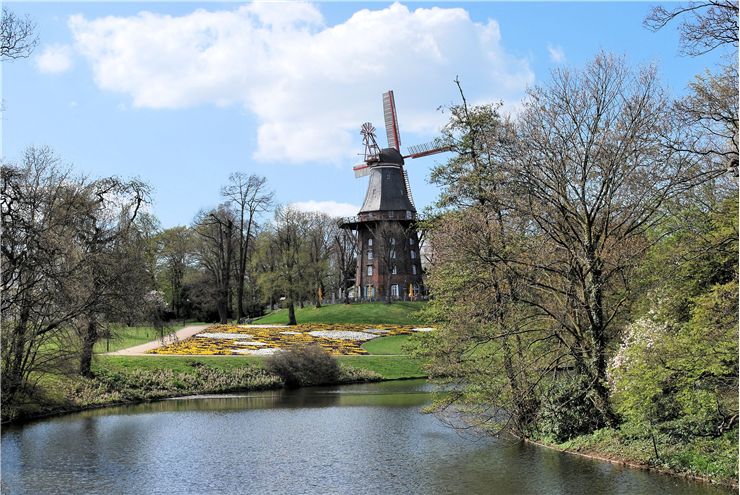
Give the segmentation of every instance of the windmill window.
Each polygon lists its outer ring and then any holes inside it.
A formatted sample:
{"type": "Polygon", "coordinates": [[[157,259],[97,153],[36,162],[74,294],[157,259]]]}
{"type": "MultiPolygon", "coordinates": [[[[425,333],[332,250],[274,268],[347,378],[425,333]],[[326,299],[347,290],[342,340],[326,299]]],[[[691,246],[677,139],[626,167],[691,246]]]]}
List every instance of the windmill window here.
{"type": "Polygon", "coordinates": [[[373,240],[374,239],[370,238],[368,240],[368,246],[371,247],[373,246],[373,240]]]}
{"type": "Polygon", "coordinates": [[[392,267],[392,274],[396,275],[397,273],[397,267],[398,266],[394,265],[392,267]]]}
{"type": "Polygon", "coordinates": [[[396,239],[395,238],[391,238],[390,240],[390,244],[393,246],[395,246],[396,242],[396,239]]]}
{"type": "Polygon", "coordinates": [[[372,249],[368,249],[367,254],[367,259],[369,260],[373,260],[373,251],[372,249]]]}
{"type": "Polygon", "coordinates": [[[416,265],[412,265],[412,274],[415,275],[417,274],[417,269],[416,265]]]}
{"type": "Polygon", "coordinates": [[[391,296],[394,297],[399,297],[399,287],[397,284],[393,284],[392,286],[391,284],[391,296]]]}
{"type": "Polygon", "coordinates": [[[395,249],[391,249],[390,253],[390,257],[391,259],[395,259],[396,257],[396,253],[395,249]]]}
{"type": "Polygon", "coordinates": [[[409,238],[409,245],[413,245],[414,244],[414,240],[413,238],[409,238]]]}
{"type": "Polygon", "coordinates": [[[415,259],[416,258],[416,254],[414,250],[410,251],[410,255],[411,259],[415,259]]]}
{"type": "Polygon", "coordinates": [[[371,265],[370,264],[367,268],[367,274],[368,276],[372,276],[373,274],[373,266],[371,265]]]}

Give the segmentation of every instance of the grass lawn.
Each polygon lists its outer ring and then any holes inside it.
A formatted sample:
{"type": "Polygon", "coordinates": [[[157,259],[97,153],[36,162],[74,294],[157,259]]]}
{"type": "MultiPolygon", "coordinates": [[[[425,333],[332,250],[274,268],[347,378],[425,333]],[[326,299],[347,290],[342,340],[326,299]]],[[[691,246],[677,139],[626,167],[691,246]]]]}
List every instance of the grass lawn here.
{"type": "MultiPolygon", "coordinates": [[[[337,304],[323,306],[319,308],[312,307],[296,308],[296,319],[298,323],[356,323],[413,325],[422,324],[419,315],[419,310],[425,306],[426,302],[395,302],[389,305],[381,302],[373,303],[337,304]]],[[[263,324],[285,324],[288,320],[288,309],[282,309],[255,320],[254,323],[263,324]]]]}
{"type": "MultiPolygon", "coordinates": [[[[95,358],[94,369],[125,372],[136,369],[154,370],[159,369],[171,369],[176,372],[190,372],[194,370],[190,363],[197,362],[221,369],[230,369],[247,366],[261,366],[266,358],[261,356],[204,356],[200,357],[182,356],[117,356],[99,355],[95,358]]],[[[370,370],[379,374],[385,379],[413,378],[426,377],[419,361],[404,355],[362,355],[358,356],[337,356],[338,362],[355,368],[370,370]]]]}
{"type": "Polygon", "coordinates": [[[410,335],[397,335],[378,338],[368,341],[361,346],[372,355],[401,355],[406,354],[402,347],[407,343],[412,336],[410,335]]]}

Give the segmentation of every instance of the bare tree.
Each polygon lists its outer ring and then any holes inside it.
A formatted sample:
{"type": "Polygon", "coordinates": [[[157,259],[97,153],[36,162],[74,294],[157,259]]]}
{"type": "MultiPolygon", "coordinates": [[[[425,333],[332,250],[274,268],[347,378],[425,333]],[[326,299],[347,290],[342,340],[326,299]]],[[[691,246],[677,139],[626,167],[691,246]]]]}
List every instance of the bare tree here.
{"type": "Polygon", "coordinates": [[[232,210],[223,205],[213,210],[199,213],[196,217],[194,224],[194,229],[200,240],[196,247],[196,256],[199,263],[209,274],[216,289],[216,303],[219,315],[219,321],[223,324],[227,323],[230,316],[231,279],[234,245],[234,236],[235,220],[232,210]]]}
{"type": "Polygon", "coordinates": [[[727,170],[738,176],[738,69],[736,61],[723,67],[721,73],[714,75],[708,72],[697,76],[694,82],[690,84],[690,94],[675,103],[676,117],[684,131],[680,138],[668,144],[675,150],[693,153],[706,162],[708,169],[717,176],[727,170]]]}
{"type": "Polygon", "coordinates": [[[61,357],[72,358],[70,351],[80,358],[80,373],[89,376],[92,348],[100,334],[100,330],[116,301],[137,299],[129,293],[142,286],[128,276],[135,268],[128,257],[131,237],[129,230],[148,194],[148,187],[140,182],[109,178],[91,181],[72,175],[49,149],[32,147],[26,150],[22,165],[3,164],[2,173],[2,290],[2,328],[3,394],[10,397],[24,388],[33,371],[46,371],[61,357]],[[70,341],[70,330],[75,326],[80,329],[81,347],[70,341]]]}
{"type": "Polygon", "coordinates": [[[332,250],[333,263],[339,275],[339,285],[343,299],[345,304],[349,304],[349,290],[351,286],[350,282],[354,279],[356,268],[357,240],[356,232],[349,229],[344,229],[338,228],[334,230],[332,250]]]}
{"type": "MultiPolygon", "coordinates": [[[[102,328],[118,301],[125,298],[130,287],[127,281],[138,285],[139,277],[129,277],[134,271],[128,247],[132,238],[132,229],[142,206],[148,201],[149,187],[141,181],[135,180],[125,181],[114,176],[91,182],[85,189],[86,199],[85,210],[78,213],[75,220],[79,230],[78,234],[86,262],[82,274],[81,291],[90,302],[79,327],[82,340],[80,363],[80,373],[84,376],[92,376],[91,365],[94,346],[102,336],[102,328]]],[[[147,270],[141,270],[140,275],[144,275],[147,270]]],[[[140,294],[135,299],[141,299],[144,294],[140,294]]],[[[142,246],[138,245],[140,254],[142,246]]]]}
{"type": "Polygon", "coordinates": [[[654,31],[659,30],[674,20],[683,19],[679,29],[681,34],[681,48],[683,53],[694,56],[703,54],[725,45],[738,46],[738,3],[733,0],[710,0],[706,1],[691,2],[669,10],[661,6],[655,7],[644,21],[645,26],[654,31]]]}
{"type": "Polygon", "coordinates": [[[33,33],[36,27],[34,23],[28,16],[20,18],[5,6],[3,6],[2,11],[0,51],[0,60],[8,60],[29,57],[38,42],[38,36],[33,33]]]}
{"type": "Polygon", "coordinates": [[[244,316],[244,295],[246,275],[250,250],[250,243],[253,237],[253,231],[258,215],[268,210],[272,204],[273,198],[273,193],[268,191],[265,178],[254,175],[247,175],[240,172],[229,175],[229,184],[222,189],[222,194],[234,209],[238,224],[237,229],[238,240],[237,249],[236,277],[237,299],[237,318],[244,316]]]}

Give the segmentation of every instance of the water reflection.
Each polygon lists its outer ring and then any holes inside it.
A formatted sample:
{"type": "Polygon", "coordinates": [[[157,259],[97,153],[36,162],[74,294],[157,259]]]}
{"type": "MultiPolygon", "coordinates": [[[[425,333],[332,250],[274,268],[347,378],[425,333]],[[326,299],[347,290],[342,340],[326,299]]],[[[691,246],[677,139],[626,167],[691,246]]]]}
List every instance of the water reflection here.
{"type": "Polygon", "coordinates": [[[575,457],[502,439],[460,434],[443,426],[432,416],[419,414],[419,408],[429,401],[430,386],[422,381],[412,381],[182,399],[92,411],[9,428],[2,434],[2,471],[3,493],[206,493],[467,493],[471,494],[582,493],[695,493],[706,494],[725,493],[721,489],[575,457]]]}

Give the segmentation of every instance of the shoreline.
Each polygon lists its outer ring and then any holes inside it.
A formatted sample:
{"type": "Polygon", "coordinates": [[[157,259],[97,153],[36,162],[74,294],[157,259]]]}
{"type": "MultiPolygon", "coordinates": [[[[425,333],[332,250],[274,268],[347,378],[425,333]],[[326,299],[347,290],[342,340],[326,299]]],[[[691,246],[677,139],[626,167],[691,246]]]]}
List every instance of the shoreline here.
{"type": "Polygon", "coordinates": [[[730,488],[737,490],[739,486],[737,480],[732,481],[715,479],[683,471],[676,471],[658,467],[645,463],[615,456],[611,454],[603,454],[597,451],[590,450],[586,451],[579,451],[562,448],[555,445],[544,443],[529,439],[519,437],[512,434],[511,435],[523,442],[569,455],[573,455],[593,460],[609,463],[662,475],[688,479],[699,482],[730,488]]]}
{"type": "MultiPolygon", "coordinates": [[[[143,404],[179,398],[189,397],[195,395],[224,394],[233,394],[249,392],[287,389],[283,384],[273,387],[237,388],[226,391],[220,390],[208,390],[190,391],[180,394],[166,394],[159,397],[112,401],[107,403],[83,405],[75,407],[59,407],[42,413],[23,416],[0,422],[0,426],[18,426],[40,420],[53,418],[81,412],[109,407],[116,407],[143,404]]],[[[315,386],[337,386],[359,384],[423,379],[427,377],[402,377],[395,378],[372,380],[358,380],[323,384],[315,386]]],[[[303,389],[312,387],[299,387],[303,389]]]]}

